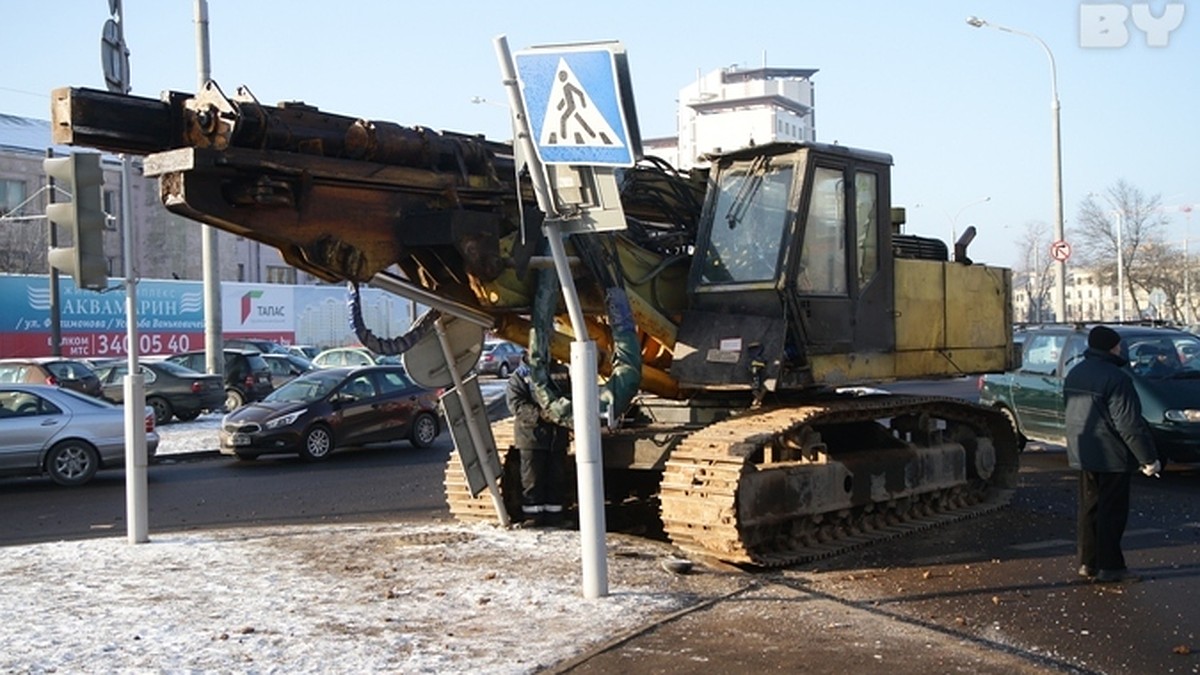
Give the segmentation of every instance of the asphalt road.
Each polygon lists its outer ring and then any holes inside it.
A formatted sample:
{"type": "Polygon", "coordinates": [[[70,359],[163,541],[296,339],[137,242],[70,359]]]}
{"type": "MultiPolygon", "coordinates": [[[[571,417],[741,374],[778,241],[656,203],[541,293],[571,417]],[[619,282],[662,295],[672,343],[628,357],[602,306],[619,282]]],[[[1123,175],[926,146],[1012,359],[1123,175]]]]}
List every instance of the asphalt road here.
{"type": "MultiPolygon", "coordinates": [[[[148,467],[149,532],[221,527],[293,523],[429,520],[448,516],[442,486],[445,464],[453,445],[444,432],[430,449],[415,449],[406,442],[337,452],[321,463],[308,464],[295,457],[271,456],[247,463],[210,453],[177,459],[168,457],[148,467]]],[[[126,528],[124,471],[100,471],[92,482],[76,488],[62,488],[46,478],[10,478],[0,480],[0,546],[64,539],[76,539],[124,534],[126,528]]]]}

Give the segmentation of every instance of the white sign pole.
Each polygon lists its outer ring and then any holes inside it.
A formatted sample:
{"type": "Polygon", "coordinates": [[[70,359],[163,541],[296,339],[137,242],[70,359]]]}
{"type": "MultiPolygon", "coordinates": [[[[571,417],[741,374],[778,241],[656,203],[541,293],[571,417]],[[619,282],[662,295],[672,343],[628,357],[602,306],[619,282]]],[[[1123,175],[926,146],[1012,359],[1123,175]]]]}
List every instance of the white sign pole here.
{"type": "Polygon", "coordinates": [[[571,347],[572,403],[577,474],[579,523],[581,546],[583,596],[592,599],[608,595],[605,537],[606,530],[600,436],[599,393],[597,386],[597,353],[595,343],[589,339],[583,313],[562,241],[561,216],[553,200],[543,165],[538,156],[520,92],[514,63],[505,36],[497,36],[494,43],[514,119],[514,130],[530,175],[539,205],[545,214],[544,230],[548,239],[575,337],[571,347]]]}

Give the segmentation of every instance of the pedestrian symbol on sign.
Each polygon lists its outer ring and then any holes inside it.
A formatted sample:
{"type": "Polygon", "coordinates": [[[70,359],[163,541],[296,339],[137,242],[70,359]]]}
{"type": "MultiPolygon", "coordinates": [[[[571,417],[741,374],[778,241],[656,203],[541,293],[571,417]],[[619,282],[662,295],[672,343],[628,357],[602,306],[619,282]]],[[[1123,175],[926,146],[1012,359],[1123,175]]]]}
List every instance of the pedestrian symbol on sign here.
{"type": "Polygon", "coordinates": [[[632,167],[641,155],[641,144],[637,126],[625,53],[618,42],[530,48],[515,55],[514,64],[520,97],[528,120],[528,138],[532,143],[532,149],[543,164],[553,165],[632,167]]]}
{"type": "Polygon", "coordinates": [[[539,142],[543,146],[615,147],[622,146],[617,136],[602,114],[593,103],[566,61],[560,58],[556,70],[556,75],[547,104],[546,119],[539,142]],[[557,120],[555,125],[549,120],[557,120]]]}

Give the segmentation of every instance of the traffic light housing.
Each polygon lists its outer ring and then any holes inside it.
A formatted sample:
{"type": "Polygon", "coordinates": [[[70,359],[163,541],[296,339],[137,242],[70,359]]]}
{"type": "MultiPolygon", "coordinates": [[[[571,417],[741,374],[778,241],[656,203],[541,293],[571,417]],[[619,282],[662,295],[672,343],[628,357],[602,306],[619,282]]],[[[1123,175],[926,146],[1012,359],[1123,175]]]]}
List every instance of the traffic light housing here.
{"type": "Polygon", "coordinates": [[[71,232],[72,247],[51,247],[48,256],[50,266],[73,276],[77,288],[99,290],[107,288],[107,262],[103,248],[103,235],[106,219],[102,203],[103,176],[100,166],[100,155],[93,153],[76,153],[66,157],[45,159],[43,163],[45,173],[56,180],[56,184],[72,195],[72,202],[48,204],[46,211],[47,219],[71,232]]]}

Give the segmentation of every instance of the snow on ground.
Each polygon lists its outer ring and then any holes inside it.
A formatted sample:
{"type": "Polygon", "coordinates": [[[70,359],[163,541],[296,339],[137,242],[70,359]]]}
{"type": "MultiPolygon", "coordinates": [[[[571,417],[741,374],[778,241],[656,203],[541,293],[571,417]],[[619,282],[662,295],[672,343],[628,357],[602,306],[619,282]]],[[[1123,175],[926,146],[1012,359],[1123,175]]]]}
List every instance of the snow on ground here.
{"type": "Polygon", "coordinates": [[[529,673],[570,658],[628,631],[737,586],[737,579],[709,573],[672,575],[660,566],[670,550],[652,542],[608,538],[609,596],[590,600],[582,598],[578,532],[557,530],[504,530],[491,525],[373,525],[245,529],[154,535],[149,543],[132,545],[118,538],[0,548],[0,573],[7,581],[0,605],[0,672],[111,672],[137,670],[283,673],[316,672],[529,673]]]}
{"type": "MultiPolygon", "coordinates": [[[[573,657],[685,607],[733,590],[745,581],[708,571],[676,576],[661,565],[674,554],[667,544],[607,535],[608,597],[583,599],[578,532],[560,530],[504,530],[490,524],[371,524],[365,525],[276,527],[154,534],[149,543],[132,545],[123,537],[0,548],[0,577],[6,579],[0,605],[0,672],[122,672],[135,671],[293,673],[328,672],[481,673],[530,673],[573,657]]],[[[162,425],[159,456],[216,449],[220,415],[206,415],[192,422],[162,425]]]]}
{"type": "Polygon", "coordinates": [[[184,422],[177,420],[156,427],[160,440],[155,456],[173,455],[218,450],[219,445],[218,432],[223,413],[209,413],[201,416],[192,421],[184,422]]]}

